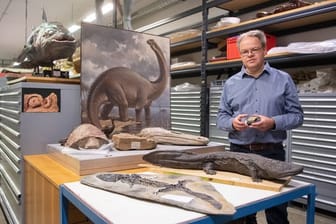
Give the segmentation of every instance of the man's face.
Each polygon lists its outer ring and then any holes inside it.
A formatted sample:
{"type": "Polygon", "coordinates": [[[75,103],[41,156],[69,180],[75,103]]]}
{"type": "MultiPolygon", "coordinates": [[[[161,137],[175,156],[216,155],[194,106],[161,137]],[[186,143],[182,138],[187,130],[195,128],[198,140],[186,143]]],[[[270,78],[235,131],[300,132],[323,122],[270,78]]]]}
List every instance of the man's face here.
{"type": "Polygon", "coordinates": [[[244,65],[248,70],[252,71],[260,69],[263,66],[264,62],[264,56],[265,56],[267,52],[262,46],[258,38],[254,37],[246,37],[241,40],[240,45],[240,50],[239,48],[241,58],[244,65]]]}

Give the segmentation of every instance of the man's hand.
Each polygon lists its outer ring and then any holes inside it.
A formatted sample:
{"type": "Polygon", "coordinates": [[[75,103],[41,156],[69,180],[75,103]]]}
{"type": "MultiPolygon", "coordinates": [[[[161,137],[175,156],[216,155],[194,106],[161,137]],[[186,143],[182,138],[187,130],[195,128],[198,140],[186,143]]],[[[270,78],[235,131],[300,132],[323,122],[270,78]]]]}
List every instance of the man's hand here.
{"type": "Polygon", "coordinates": [[[275,121],[272,118],[260,115],[257,115],[260,117],[260,121],[255,122],[248,126],[251,128],[255,128],[261,131],[267,131],[271,129],[273,129],[274,125],[275,125],[275,121]]]}
{"type": "Polygon", "coordinates": [[[234,118],[232,125],[234,129],[238,131],[242,131],[249,127],[245,122],[244,119],[249,115],[247,114],[242,114],[238,115],[238,116],[234,118]]]}

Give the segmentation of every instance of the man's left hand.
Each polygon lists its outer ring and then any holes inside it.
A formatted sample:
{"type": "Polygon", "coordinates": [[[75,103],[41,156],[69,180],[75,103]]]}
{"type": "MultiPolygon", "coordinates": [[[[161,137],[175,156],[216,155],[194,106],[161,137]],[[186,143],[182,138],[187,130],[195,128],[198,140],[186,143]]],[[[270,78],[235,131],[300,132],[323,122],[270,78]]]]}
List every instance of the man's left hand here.
{"type": "Polygon", "coordinates": [[[255,128],[261,131],[267,131],[271,129],[273,129],[274,125],[275,125],[275,121],[271,118],[266,116],[258,115],[260,117],[260,121],[255,122],[248,126],[251,128],[255,128]]]}

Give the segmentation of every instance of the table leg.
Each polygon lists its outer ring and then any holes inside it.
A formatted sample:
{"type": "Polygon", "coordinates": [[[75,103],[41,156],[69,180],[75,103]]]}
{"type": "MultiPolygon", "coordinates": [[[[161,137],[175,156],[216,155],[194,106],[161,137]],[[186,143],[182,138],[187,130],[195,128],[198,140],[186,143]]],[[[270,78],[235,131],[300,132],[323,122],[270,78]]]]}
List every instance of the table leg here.
{"type": "Polygon", "coordinates": [[[67,224],[68,222],[68,203],[69,203],[68,199],[64,196],[63,191],[64,193],[64,188],[61,184],[60,189],[60,216],[61,224],[67,224]]]}
{"type": "Polygon", "coordinates": [[[312,185],[310,188],[310,193],[307,194],[307,208],[306,223],[309,224],[314,224],[315,218],[315,199],[316,195],[315,191],[316,189],[315,185],[312,185]]]}

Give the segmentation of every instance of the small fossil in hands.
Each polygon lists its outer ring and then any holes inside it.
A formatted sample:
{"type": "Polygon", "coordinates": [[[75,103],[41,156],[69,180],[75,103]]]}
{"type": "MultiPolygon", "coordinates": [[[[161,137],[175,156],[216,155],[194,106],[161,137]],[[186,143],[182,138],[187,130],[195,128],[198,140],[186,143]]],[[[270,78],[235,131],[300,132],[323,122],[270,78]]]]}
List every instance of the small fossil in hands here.
{"type": "Polygon", "coordinates": [[[260,117],[258,116],[248,116],[245,120],[245,122],[247,125],[251,125],[252,123],[260,121],[260,117]]]}

